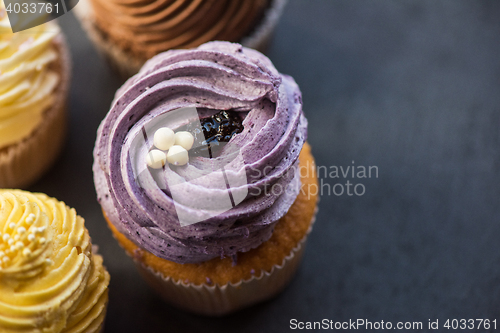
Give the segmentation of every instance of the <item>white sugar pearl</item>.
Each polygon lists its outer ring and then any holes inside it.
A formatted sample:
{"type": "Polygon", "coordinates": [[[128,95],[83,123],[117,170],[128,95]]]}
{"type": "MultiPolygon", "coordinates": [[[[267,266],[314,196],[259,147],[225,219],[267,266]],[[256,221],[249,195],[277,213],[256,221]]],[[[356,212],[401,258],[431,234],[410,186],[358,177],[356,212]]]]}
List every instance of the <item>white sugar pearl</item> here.
{"type": "Polygon", "coordinates": [[[29,257],[31,254],[31,250],[27,248],[26,247],[23,251],[23,255],[27,257],[29,257]]]}
{"type": "Polygon", "coordinates": [[[10,234],[4,234],[2,237],[2,238],[4,241],[8,241],[10,238],[10,234]]]}
{"type": "Polygon", "coordinates": [[[36,217],[35,214],[31,213],[26,219],[27,220],[25,220],[27,224],[31,224],[35,221],[36,217]]]}
{"type": "Polygon", "coordinates": [[[5,264],[6,263],[10,262],[10,258],[6,256],[5,257],[4,256],[2,260],[5,264]]]}
{"type": "Polygon", "coordinates": [[[17,230],[18,234],[22,235],[23,234],[27,231],[26,230],[24,227],[19,227],[17,230]]]}
{"type": "Polygon", "coordinates": [[[2,251],[0,251],[0,258],[5,256],[5,253],[2,251]]]}
{"type": "Polygon", "coordinates": [[[15,240],[14,242],[14,238],[13,240],[12,238],[8,240],[8,244],[9,246],[14,244],[15,240]]]}
{"type": "Polygon", "coordinates": [[[181,146],[177,145],[173,145],[169,150],[166,157],[168,162],[174,165],[184,165],[188,163],[189,159],[188,153],[186,149],[181,146]]]}
{"type": "Polygon", "coordinates": [[[174,144],[175,142],[175,135],[173,130],[169,128],[165,127],[164,127],[157,130],[154,135],[154,144],[156,148],[163,150],[167,150],[171,148],[174,144]]]}
{"type": "Polygon", "coordinates": [[[14,238],[15,241],[19,241],[20,239],[20,235],[15,235],[14,238]]]}
{"type": "Polygon", "coordinates": [[[44,245],[46,243],[46,239],[42,237],[42,238],[39,239],[39,243],[42,245],[44,245]]]}
{"type": "Polygon", "coordinates": [[[192,147],[194,142],[194,138],[192,134],[190,132],[184,131],[180,131],[176,133],[175,134],[175,145],[178,145],[186,149],[186,150],[190,150],[192,147]]]}
{"type": "Polygon", "coordinates": [[[13,222],[9,224],[10,229],[15,229],[16,225],[14,222],[13,222]]]}
{"type": "Polygon", "coordinates": [[[32,242],[34,241],[36,237],[35,236],[34,234],[29,234],[28,236],[28,240],[32,242]]]}
{"type": "Polygon", "coordinates": [[[146,162],[148,166],[154,169],[159,169],[163,167],[166,164],[167,158],[166,154],[163,151],[154,149],[147,154],[146,158],[146,162]]]}
{"type": "Polygon", "coordinates": [[[24,244],[21,242],[17,242],[15,245],[16,249],[19,250],[20,250],[24,248],[24,244]]]}

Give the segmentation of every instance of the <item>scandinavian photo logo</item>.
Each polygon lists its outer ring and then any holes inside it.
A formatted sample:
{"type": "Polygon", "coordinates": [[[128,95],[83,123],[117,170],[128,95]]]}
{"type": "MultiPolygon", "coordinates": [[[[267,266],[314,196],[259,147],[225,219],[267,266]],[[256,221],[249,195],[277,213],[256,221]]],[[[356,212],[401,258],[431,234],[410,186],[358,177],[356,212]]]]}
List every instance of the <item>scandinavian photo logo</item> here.
{"type": "MultiPolygon", "coordinates": [[[[294,165],[286,172],[291,176],[295,175],[302,178],[307,178],[314,176],[318,178],[318,184],[314,183],[305,184],[301,183],[300,188],[300,193],[309,197],[318,195],[321,196],[363,196],[366,192],[366,186],[363,182],[365,179],[379,178],[379,170],[378,166],[372,166],[356,165],[355,161],[351,161],[351,165],[332,165],[328,166],[322,165],[317,165],[313,162],[307,161],[306,163],[298,165],[294,165]]],[[[277,183],[268,188],[261,189],[255,188],[250,191],[250,194],[254,196],[265,195],[279,195],[291,190],[277,183]]],[[[253,170],[254,174],[258,177],[265,175],[273,170],[271,166],[267,166],[263,171],[257,170],[253,170]]]]}

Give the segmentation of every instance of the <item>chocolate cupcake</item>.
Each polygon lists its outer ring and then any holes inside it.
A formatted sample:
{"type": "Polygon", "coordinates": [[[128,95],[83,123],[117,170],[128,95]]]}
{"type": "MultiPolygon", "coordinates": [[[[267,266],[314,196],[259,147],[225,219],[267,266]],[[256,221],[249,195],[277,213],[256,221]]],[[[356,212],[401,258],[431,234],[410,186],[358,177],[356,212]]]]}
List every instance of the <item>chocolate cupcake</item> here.
{"type": "Polygon", "coordinates": [[[90,0],[77,4],[75,11],[90,38],[116,69],[126,77],[135,74],[148,59],[157,54],[172,49],[196,47],[211,40],[224,40],[234,42],[241,42],[246,46],[262,50],[267,44],[287,0],[158,0],[154,1],[134,0],[90,0]]]}

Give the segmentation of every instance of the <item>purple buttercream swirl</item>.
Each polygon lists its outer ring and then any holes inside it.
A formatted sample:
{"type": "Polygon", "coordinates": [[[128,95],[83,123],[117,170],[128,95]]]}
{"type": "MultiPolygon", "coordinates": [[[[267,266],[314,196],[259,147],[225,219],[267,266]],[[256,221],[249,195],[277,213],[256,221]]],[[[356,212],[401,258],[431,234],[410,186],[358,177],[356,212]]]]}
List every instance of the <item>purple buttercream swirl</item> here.
{"type": "Polygon", "coordinates": [[[307,135],[307,121],[303,114],[300,90],[292,78],[278,72],[267,57],[256,51],[229,42],[211,42],[191,50],[176,50],[165,52],[149,60],[138,74],[128,80],[117,92],[110,111],[99,127],[94,154],[94,178],[99,202],[111,223],[137,245],[159,257],[180,263],[203,262],[219,256],[229,256],[255,248],[270,238],[276,222],[287,212],[299,193],[300,179],[296,172],[299,154],[307,135]],[[186,107],[196,107],[201,118],[226,109],[242,113],[244,130],[233,137],[218,158],[192,157],[188,165],[181,167],[167,166],[158,172],[168,182],[181,182],[198,174],[209,175],[185,184],[184,191],[174,200],[168,187],[164,188],[157,183],[158,175],[146,167],[144,157],[151,145],[146,138],[146,144],[137,145],[144,136],[144,128],[150,127],[160,117],[186,107]],[[210,215],[210,204],[220,199],[229,190],[216,185],[221,175],[214,166],[223,162],[226,179],[241,179],[242,174],[247,181],[228,189],[236,196],[243,193],[242,201],[234,207],[217,215],[210,215]],[[180,212],[203,220],[191,225],[181,226],[178,217],[180,212]],[[230,147],[237,147],[243,159],[223,160],[229,155],[230,147]],[[137,169],[150,170],[137,176],[137,169]]]}

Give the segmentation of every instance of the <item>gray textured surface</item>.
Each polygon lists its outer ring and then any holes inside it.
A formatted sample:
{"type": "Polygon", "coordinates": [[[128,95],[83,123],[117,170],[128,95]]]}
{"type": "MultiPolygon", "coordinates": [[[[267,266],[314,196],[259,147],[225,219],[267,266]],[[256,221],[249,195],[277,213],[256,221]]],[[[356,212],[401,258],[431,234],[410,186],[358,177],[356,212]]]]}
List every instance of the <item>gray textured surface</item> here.
{"type": "MultiPolygon", "coordinates": [[[[349,180],[366,186],[365,196],[323,196],[317,221],[309,242],[301,268],[287,290],[275,299],[222,319],[210,319],[191,315],[166,306],[145,284],[106,227],[95,198],[91,171],[93,142],[98,124],[105,114],[120,82],[96,53],[72,15],[67,15],[60,20],[72,48],[74,67],[71,106],[70,137],[64,154],[52,171],[31,189],[48,193],[74,207],[83,216],[112,276],[107,332],[280,332],[288,330],[290,318],[309,321],[326,318],[338,321],[361,318],[373,321],[422,321],[452,318],[498,318],[500,310],[500,151],[500,1],[442,1],[290,0],[276,33],[269,55],[279,70],[292,75],[302,88],[304,105],[310,124],[310,142],[319,165],[346,167],[350,165],[379,166],[379,178],[349,180]]],[[[328,184],[345,183],[347,179],[323,179],[328,184]]]]}

